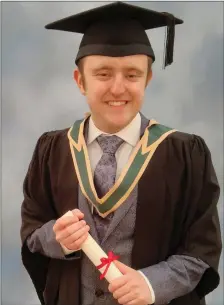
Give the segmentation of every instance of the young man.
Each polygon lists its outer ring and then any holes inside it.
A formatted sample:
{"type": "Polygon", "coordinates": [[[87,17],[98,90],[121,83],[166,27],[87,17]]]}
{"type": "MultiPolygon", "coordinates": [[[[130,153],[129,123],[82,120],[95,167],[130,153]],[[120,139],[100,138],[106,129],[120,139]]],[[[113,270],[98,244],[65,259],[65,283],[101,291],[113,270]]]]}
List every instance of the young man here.
{"type": "Polygon", "coordinates": [[[164,26],[168,26],[165,65],[172,64],[175,25],[183,22],[167,13],[160,13],[118,2],[57,21],[47,26],[47,28],[75,32],[84,33],[76,60],[78,68],[74,73],[74,77],[81,92],[85,97],[90,109],[90,115],[74,124],[70,129],[45,133],[39,138],[24,184],[24,200],[22,206],[22,225],[21,229],[23,262],[32,280],[42,304],[51,305],[123,304],[128,305],[166,304],[183,305],[195,305],[204,304],[204,297],[219,285],[218,265],[221,249],[220,229],[216,206],[219,196],[219,188],[208,148],[201,137],[184,133],[162,125],[152,119],[145,118],[140,111],[143,101],[145,88],[150,81],[152,74],[151,66],[155,57],[145,30],[150,28],[164,26]],[[123,275],[110,283],[99,279],[99,272],[80,249],[89,232],[105,252],[112,251],[120,258],[114,263],[123,275]],[[63,216],[69,210],[73,210],[73,216],[63,216]]]}

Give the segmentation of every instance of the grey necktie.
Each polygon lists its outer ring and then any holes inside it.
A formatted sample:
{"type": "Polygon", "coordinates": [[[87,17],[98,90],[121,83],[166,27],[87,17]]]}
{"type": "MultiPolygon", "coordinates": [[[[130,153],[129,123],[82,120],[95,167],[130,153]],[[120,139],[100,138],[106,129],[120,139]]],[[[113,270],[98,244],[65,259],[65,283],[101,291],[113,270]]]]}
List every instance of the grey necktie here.
{"type": "MultiPolygon", "coordinates": [[[[94,174],[94,182],[97,193],[99,198],[101,198],[111,189],[115,182],[116,172],[117,168],[117,164],[115,154],[117,150],[124,141],[120,138],[114,135],[115,136],[100,135],[96,139],[102,150],[103,154],[96,167],[94,174]]],[[[110,213],[107,217],[103,219],[103,218],[99,216],[94,208],[94,219],[97,225],[98,234],[100,241],[102,241],[111,220],[113,216],[113,213],[110,213]]]]}
{"type": "Polygon", "coordinates": [[[120,138],[114,135],[113,136],[101,135],[96,139],[101,148],[103,152],[103,154],[96,167],[94,174],[94,182],[96,190],[98,194],[99,198],[102,198],[111,188],[114,185],[115,181],[117,166],[116,157],[115,159],[115,154],[117,150],[124,141],[120,138]]]}

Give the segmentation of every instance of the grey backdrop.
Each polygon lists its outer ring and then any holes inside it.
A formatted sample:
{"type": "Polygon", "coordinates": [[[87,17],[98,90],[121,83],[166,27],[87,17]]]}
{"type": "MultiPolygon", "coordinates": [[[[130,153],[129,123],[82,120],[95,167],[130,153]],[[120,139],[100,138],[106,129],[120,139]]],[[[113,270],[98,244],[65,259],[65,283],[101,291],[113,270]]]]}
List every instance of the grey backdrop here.
{"type": "MultiPolygon", "coordinates": [[[[35,305],[39,304],[31,282],[21,263],[20,256],[20,242],[19,231],[21,222],[20,217],[20,210],[22,199],[22,184],[37,139],[45,131],[64,128],[69,126],[77,119],[83,117],[84,112],[88,110],[86,103],[73,81],[72,74],[75,66],[74,61],[81,35],[45,30],[44,25],[50,22],[74,13],[105,4],[105,2],[47,2],[2,2],[2,153],[2,176],[3,180],[2,209],[2,305],[35,305]]],[[[148,31],[157,59],[153,68],[154,78],[146,92],[143,110],[146,116],[155,118],[160,122],[186,132],[198,134],[204,138],[211,151],[215,167],[221,186],[223,185],[223,3],[186,2],[138,2],[139,6],[170,12],[184,19],[185,23],[177,28],[175,47],[175,63],[164,71],[162,66],[164,39],[164,29],[148,31]]],[[[223,305],[222,279],[219,287],[207,297],[208,305],[223,305]]],[[[223,215],[223,188],[219,203],[219,214],[223,215]]],[[[219,270],[223,269],[222,258],[219,270]]],[[[223,216],[220,222],[223,228],[223,216]]]]}

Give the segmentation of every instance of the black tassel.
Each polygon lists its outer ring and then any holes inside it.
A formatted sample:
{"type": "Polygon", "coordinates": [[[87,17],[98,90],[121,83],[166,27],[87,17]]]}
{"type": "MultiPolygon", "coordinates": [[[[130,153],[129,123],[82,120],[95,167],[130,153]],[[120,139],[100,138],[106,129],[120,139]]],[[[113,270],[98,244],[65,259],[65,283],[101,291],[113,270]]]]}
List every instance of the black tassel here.
{"type": "Polygon", "coordinates": [[[165,40],[164,57],[164,68],[169,65],[172,64],[173,60],[174,47],[175,31],[175,17],[171,14],[164,12],[163,14],[167,16],[167,23],[165,40]]]}

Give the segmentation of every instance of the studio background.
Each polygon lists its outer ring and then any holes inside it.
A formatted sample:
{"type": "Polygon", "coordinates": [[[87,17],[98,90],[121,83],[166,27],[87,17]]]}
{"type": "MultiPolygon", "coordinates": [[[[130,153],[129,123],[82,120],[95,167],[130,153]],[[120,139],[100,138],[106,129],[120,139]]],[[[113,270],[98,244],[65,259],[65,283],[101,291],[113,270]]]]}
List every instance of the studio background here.
{"type": "MultiPolygon", "coordinates": [[[[2,207],[2,305],[38,305],[39,303],[31,281],[21,263],[20,250],[21,245],[19,232],[21,223],[20,212],[21,204],[23,199],[22,188],[23,181],[37,140],[43,132],[53,130],[65,128],[71,126],[76,119],[80,119],[88,109],[84,98],[79,92],[73,80],[74,61],[82,35],[44,29],[45,25],[50,22],[94,7],[106,4],[106,2],[1,2],[2,22],[2,137],[2,207]]],[[[132,2],[146,8],[170,12],[184,20],[184,24],[176,27],[176,35],[174,57],[174,63],[162,71],[165,34],[165,29],[147,31],[156,56],[156,62],[153,66],[153,79],[146,91],[145,100],[142,111],[149,118],[154,118],[163,124],[167,125],[182,131],[197,134],[204,138],[211,152],[214,164],[221,187],[223,186],[223,2],[132,2]]],[[[219,287],[207,297],[208,305],[223,305],[223,256],[220,263],[221,282],[219,287]]],[[[219,202],[219,213],[223,232],[223,187],[219,202]]]]}

